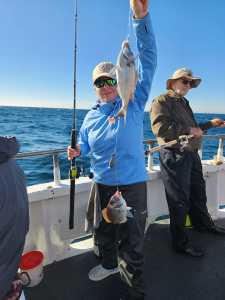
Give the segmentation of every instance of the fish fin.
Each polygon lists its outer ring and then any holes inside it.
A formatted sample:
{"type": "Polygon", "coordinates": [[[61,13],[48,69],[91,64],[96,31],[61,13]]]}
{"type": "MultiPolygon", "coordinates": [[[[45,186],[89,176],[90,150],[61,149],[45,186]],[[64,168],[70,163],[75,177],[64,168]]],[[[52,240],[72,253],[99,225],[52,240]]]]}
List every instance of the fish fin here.
{"type": "Polygon", "coordinates": [[[131,210],[133,209],[131,207],[127,207],[127,218],[133,218],[134,216],[131,210]]]}
{"type": "Polygon", "coordinates": [[[104,219],[107,223],[112,223],[108,215],[107,207],[102,210],[102,215],[104,219]]]}
{"type": "Polygon", "coordinates": [[[125,110],[123,106],[119,111],[117,115],[119,117],[126,115],[125,114],[125,110]]]}

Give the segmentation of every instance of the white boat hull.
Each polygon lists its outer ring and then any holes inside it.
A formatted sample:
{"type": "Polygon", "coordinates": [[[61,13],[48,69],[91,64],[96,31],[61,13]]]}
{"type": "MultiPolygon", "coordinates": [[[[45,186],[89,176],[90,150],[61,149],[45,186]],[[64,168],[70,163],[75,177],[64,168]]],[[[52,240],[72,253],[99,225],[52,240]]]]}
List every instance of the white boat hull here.
{"type": "MultiPolygon", "coordinates": [[[[68,230],[69,218],[69,190],[70,192],[69,180],[62,180],[60,185],[56,185],[52,182],[28,187],[28,191],[30,212],[30,229],[26,240],[25,251],[37,249],[43,252],[45,257],[44,264],[49,264],[81,253],[88,250],[87,242],[83,243],[83,248],[70,245],[73,240],[86,235],[84,229],[86,208],[91,184],[91,180],[86,177],[82,177],[76,180],[75,207],[74,230],[68,230]]],[[[220,209],[220,206],[225,205],[225,163],[218,166],[211,165],[209,161],[203,161],[203,171],[206,183],[208,201],[207,205],[210,213],[214,219],[225,217],[225,209],[220,209]]],[[[148,219],[147,226],[161,216],[168,215],[168,211],[163,184],[160,175],[159,167],[156,166],[154,170],[149,173],[149,179],[147,184],[148,190],[148,219]]]]}

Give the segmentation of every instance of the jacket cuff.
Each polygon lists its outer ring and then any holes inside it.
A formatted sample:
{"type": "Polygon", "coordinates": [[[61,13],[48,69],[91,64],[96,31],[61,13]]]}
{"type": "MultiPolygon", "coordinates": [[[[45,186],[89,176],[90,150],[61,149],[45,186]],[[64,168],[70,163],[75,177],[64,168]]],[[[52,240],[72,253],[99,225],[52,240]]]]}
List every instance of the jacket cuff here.
{"type": "Polygon", "coordinates": [[[201,123],[200,122],[199,127],[204,131],[205,131],[213,127],[212,123],[210,122],[212,121],[207,121],[209,122],[201,123]]]}

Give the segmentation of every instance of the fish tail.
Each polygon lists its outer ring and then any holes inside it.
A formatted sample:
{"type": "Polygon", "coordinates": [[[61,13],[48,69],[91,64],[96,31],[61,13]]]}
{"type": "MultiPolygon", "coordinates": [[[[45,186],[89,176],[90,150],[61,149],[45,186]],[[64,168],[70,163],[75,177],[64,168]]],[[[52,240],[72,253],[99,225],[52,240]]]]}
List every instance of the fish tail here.
{"type": "Polygon", "coordinates": [[[118,113],[118,117],[119,117],[123,116],[124,118],[124,128],[126,125],[126,120],[127,110],[126,109],[122,107],[118,113]]]}

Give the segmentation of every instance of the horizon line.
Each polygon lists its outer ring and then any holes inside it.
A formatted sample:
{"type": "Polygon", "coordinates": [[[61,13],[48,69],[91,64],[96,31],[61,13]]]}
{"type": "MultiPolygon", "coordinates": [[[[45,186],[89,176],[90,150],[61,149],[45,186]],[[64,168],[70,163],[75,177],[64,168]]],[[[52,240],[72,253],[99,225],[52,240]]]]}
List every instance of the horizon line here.
{"type": "MultiPolygon", "coordinates": [[[[0,105],[0,109],[2,107],[8,107],[25,108],[39,108],[56,109],[64,109],[73,110],[73,107],[61,107],[57,106],[59,107],[47,106],[37,106],[33,105],[29,106],[19,105],[0,105]]],[[[193,113],[210,114],[221,114],[221,115],[225,114],[225,111],[224,113],[218,112],[203,112],[197,111],[193,113]]],[[[92,108],[84,108],[78,107],[80,108],[76,108],[76,110],[89,110],[92,108]]],[[[144,110],[144,112],[149,112],[149,110],[144,110]]]]}

